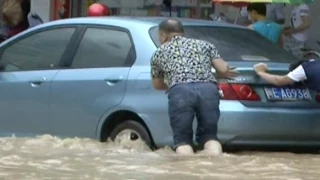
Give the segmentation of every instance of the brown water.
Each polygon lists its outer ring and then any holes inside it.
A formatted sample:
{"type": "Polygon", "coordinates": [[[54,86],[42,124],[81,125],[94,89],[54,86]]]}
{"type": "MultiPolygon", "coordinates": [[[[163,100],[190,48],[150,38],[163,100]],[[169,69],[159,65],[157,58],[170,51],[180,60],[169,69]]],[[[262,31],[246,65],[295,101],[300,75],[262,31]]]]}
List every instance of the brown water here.
{"type": "Polygon", "coordinates": [[[4,138],[0,139],[0,179],[3,180],[165,180],[196,180],[201,179],[220,180],[224,179],[229,180],[263,180],[267,179],[274,180],[320,180],[320,156],[316,155],[283,153],[260,153],[246,152],[235,154],[226,154],[216,157],[210,157],[205,155],[199,154],[193,156],[185,157],[178,156],[173,153],[170,148],[164,148],[154,152],[150,151],[141,143],[122,142],[118,144],[110,143],[101,143],[88,139],[61,139],[46,135],[35,138],[4,138]]]}

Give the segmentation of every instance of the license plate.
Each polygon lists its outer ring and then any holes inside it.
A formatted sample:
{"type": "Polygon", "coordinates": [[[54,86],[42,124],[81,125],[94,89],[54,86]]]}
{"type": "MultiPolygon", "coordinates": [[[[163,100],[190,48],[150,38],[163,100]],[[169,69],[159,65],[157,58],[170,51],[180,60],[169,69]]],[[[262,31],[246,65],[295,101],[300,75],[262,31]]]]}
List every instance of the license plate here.
{"type": "Polygon", "coordinates": [[[265,88],[265,90],[268,100],[292,101],[303,100],[311,100],[311,96],[309,90],[305,88],[278,88],[274,87],[272,88],[265,88]]]}

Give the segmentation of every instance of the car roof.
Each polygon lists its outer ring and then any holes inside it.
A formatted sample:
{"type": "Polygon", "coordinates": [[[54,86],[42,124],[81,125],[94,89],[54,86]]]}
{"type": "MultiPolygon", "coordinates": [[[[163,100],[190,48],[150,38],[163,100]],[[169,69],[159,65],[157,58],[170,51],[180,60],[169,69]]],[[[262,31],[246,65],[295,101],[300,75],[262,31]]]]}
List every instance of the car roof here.
{"type": "MultiPolygon", "coordinates": [[[[109,16],[107,17],[88,17],[72,18],[60,20],[53,21],[40,25],[39,28],[42,27],[59,25],[74,24],[88,24],[105,25],[120,26],[118,25],[124,26],[128,26],[140,24],[143,25],[148,25],[151,27],[156,26],[162,21],[168,18],[166,17],[145,17],[123,16],[109,16]]],[[[221,22],[215,21],[204,20],[185,18],[174,18],[182,22],[183,25],[205,26],[231,27],[236,28],[245,28],[242,26],[240,26],[228,23],[221,22]]]]}

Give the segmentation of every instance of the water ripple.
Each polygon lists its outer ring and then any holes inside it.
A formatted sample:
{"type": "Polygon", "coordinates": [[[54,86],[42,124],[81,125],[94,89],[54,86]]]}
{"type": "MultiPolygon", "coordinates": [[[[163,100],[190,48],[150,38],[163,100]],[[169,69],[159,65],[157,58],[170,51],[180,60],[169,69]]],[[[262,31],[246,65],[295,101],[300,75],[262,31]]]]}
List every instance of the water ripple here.
{"type": "Polygon", "coordinates": [[[226,154],[216,157],[210,157],[200,153],[193,156],[185,157],[178,156],[168,147],[160,149],[154,152],[147,149],[145,145],[141,142],[134,144],[132,142],[108,143],[101,143],[88,139],[75,138],[61,139],[49,135],[45,135],[34,138],[0,138],[0,180],[7,180],[93,180],[104,180],[108,179],[113,180],[143,180],[147,179],[160,180],[166,179],[175,180],[187,179],[246,180],[318,180],[320,176],[320,169],[319,165],[320,157],[317,155],[285,153],[261,153],[247,152],[235,154],[226,154]]]}

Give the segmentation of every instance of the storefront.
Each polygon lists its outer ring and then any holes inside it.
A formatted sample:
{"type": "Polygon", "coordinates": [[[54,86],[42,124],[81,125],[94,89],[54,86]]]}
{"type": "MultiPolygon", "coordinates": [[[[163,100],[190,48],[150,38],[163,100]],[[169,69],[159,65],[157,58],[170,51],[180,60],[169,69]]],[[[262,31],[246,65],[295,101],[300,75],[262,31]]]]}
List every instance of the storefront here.
{"type": "MultiPolygon", "coordinates": [[[[52,20],[74,17],[81,17],[86,16],[86,10],[92,3],[99,2],[107,5],[110,9],[112,15],[131,16],[170,16],[167,8],[162,5],[162,0],[31,0],[32,11],[38,13],[42,17],[45,22],[52,20]]],[[[211,0],[173,0],[172,5],[172,16],[180,17],[195,18],[208,19],[213,10],[211,0]]],[[[316,8],[320,6],[320,1],[316,1],[312,6],[310,4],[312,25],[309,31],[310,33],[309,43],[311,48],[319,48],[315,41],[320,40],[319,25],[315,22],[319,22],[320,11],[316,8]]],[[[223,12],[231,18],[234,18],[238,12],[238,9],[226,6],[217,5],[216,10],[218,12],[223,12]]],[[[289,20],[292,6],[287,6],[286,9],[287,20],[289,20]]]]}
{"type": "MultiPolygon", "coordinates": [[[[43,18],[44,16],[45,21],[61,19],[73,17],[82,17],[86,16],[86,9],[92,4],[96,2],[102,3],[106,5],[110,8],[112,15],[131,16],[169,16],[168,8],[162,5],[162,0],[32,0],[33,8],[34,11],[39,13],[43,18]]],[[[177,17],[195,18],[208,19],[210,15],[213,11],[211,0],[172,0],[172,16],[177,17]]]]}

